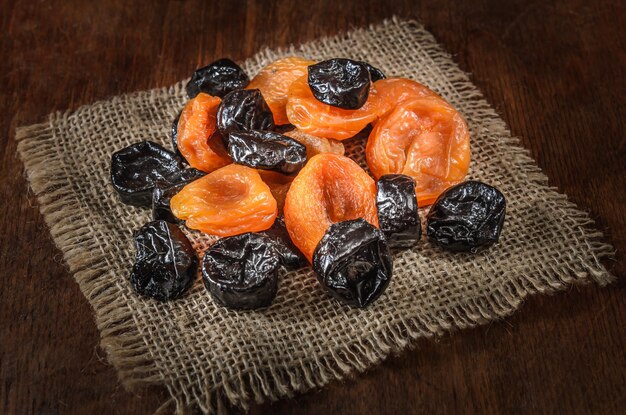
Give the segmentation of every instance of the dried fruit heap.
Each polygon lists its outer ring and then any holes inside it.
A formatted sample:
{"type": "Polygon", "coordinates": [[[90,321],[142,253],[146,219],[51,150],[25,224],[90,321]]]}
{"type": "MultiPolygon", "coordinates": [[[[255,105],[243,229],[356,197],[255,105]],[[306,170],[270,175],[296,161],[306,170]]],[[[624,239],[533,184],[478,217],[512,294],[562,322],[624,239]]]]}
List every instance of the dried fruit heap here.
{"type": "Polygon", "coordinates": [[[131,276],[132,287],[140,294],[163,301],[178,298],[191,286],[197,273],[197,256],[178,224],[220,237],[204,254],[202,273],[206,287],[218,305],[234,309],[250,309],[270,306],[278,290],[279,267],[296,268],[310,263],[324,289],[333,297],[352,307],[365,307],[381,296],[392,278],[393,263],[389,248],[413,246],[422,238],[418,207],[434,204],[427,216],[428,240],[446,250],[475,252],[497,242],[504,222],[506,201],[497,189],[476,181],[462,183],[468,171],[470,159],[468,126],[455,108],[426,86],[405,78],[386,78],[385,73],[365,62],[342,58],[317,62],[290,56],[266,65],[251,81],[243,69],[230,59],[221,59],[195,71],[186,88],[190,99],[173,122],[171,133],[174,153],[152,142],[140,142],[114,153],[111,162],[111,182],[124,203],[144,207],[152,201],[153,221],[136,232],[137,257],[131,276]],[[354,161],[346,156],[342,141],[354,137],[369,125],[373,127],[368,137],[365,157],[373,178],[354,161]]]}

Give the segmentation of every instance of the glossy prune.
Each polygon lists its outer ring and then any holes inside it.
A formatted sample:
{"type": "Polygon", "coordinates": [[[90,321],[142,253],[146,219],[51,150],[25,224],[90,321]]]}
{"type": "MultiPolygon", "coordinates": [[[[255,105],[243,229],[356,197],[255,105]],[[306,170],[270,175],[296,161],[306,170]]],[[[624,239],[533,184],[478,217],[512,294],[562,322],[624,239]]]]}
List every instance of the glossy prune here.
{"type": "Polygon", "coordinates": [[[286,174],[292,174],[297,172],[303,167],[307,160],[306,147],[295,140],[282,134],[266,131],[237,131],[231,133],[228,142],[228,153],[235,163],[259,169],[276,171],[286,174]]]}
{"type": "Polygon", "coordinates": [[[281,261],[284,266],[288,268],[296,268],[304,266],[307,262],[305,257],[303,255],[293,243],[290,238],[286,228],[283,215],[278,215],[272,227],[260,233],[267,236],[274,242],[277,251],[281,258],[281,261]]]}
{"type": "Polygon", "coordinates": [[[178,223],[182,222],[171,213],[170,203],[171,198],[175,195],[187,184],[207,174],[194,168],[189,168],[168,177],[166,181],[158,181],[153,191],[152,206],[152,216],[153,220],[164,220],[171,223],[178,223]]]}
{"type": "Polygon", "coordinates": [[[182,109],[177,115],[175,118],[172,123],[171,130],[171,139],[173,148],[176,155],[182,158],[183,157],[179,150],[178,145],[178,124],[182,113],[182,109]]]}
{"type": "Polygon", "coordinates": [[[214,96],[223,97],[228,93],[235,90],[245,88],[249,82],[249,78],[242,68],[230,59],[224,58],[216,61],[204,67],[197,69],[186,86],[186,90],[189,98],[193,98],[201,92],[214,96]]]}
{"type": "Polygon", "coordinates": [[[430,241],[443,248],[453,251],[467,251],[476,252],[497,242],[505,219],[506,207],[506,201],[504,196],[498,189],[478,181],[467,181],[449,188],[443,193],[439,197],[432,206],[427,216],[427,233],[430,241]]]}
{"type": "Polygon", "coordinates": [[[178,227],[164,221],[154,221],[145,225],[135,233],[136,258],[130,278],[131,285],[137,293],[161,301],[171,300],[182,296],[192,284],[196,276],[198,261],[196,253],[188,239],[178,227]]]}
{"type": "Polygon", "coordinates": [[[181,159],[161,146],[151,141],[143,141],[124,148],[114,153],[111,160],[111,182],[123,202],[130,205],[144,207],[149,207],[152,199],[152,192],[158,180],[167,180],[167,177],[184,169],[184,165],[181,159]]]}
{"type": "Polygon", "coordinates": [[[378,211],[378,217],[380,229],[389,240],[390,245],[395,246],[410,246],[420,239],[421,235],[421,223],[419,218],[417,198],[415,191],[415,180],[408,176],[400,174],[391,174],[389,175],[383,175],[377,182],[377,188],[376,203],[378,211]]]}
{"type": "Polygon", "coordinates": [[[252,89],[248,90],[237,90],[225,95],[219,107],[217,114],[217,128],[224,140],[227,145],[230,133],[237,131],[266,130],[273,130],[275,126],[272,112],[258,89],[252,89]]]}
{"type": "Polygon", "coordinates": [[[342,58],[336,58],[317,63],[308,67],[308,83],[314,97],[318,100],[329,105],[348,110],[353,110],[361,108],[367,100],[371,83],[369,71],[365,64],[361,62],[342,58]]]}
{"type": "Polygon", "coordinates": [[[362,219],[355,219],[332,224],[318,245],[313,256],[313,269],[316,273],[319,281],[332,296],[353,307],[364,307],[370,304],[381,295],[388,285],[392,276],[393,264],[390,252],[385,237],[378,229],[362,219]]]}
{"type": "Polygon", "coordinates": [[[220,239],[207,250],[204,255],[202,271],[205,286],[217,303],[225,307],[238,310],[255,309],[268,306],[272,303],[278,288],[278,272],[280,265],[280,258],[271,239],[264,235],[253,233],[246,233],[239,235],[220,239]]]}
{"type": "Polygon", "coordinates": [[[366,62],[361,62],[364,64],[368,71],[370,75],[371,82],[374,82],[379,80],[386,79],[386,75],[379,69],[373,66],[366,62]]]}

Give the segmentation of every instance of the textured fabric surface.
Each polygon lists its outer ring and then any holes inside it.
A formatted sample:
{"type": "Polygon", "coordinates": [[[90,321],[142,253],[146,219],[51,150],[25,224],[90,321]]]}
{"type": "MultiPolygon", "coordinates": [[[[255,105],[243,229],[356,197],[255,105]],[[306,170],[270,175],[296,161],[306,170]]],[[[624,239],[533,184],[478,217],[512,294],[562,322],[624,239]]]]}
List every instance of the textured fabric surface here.
{"type": "MultiPolygon", "coordinates": [[[[161,303],[135,296],[127,280],[134,256],[132,233],[150,219],[150,212],[121,204],[109,183],[110,155],[116,150],[141,140],[152,140],[168,147],[171,121],[185,103],[184,81],[171,87],[129,94],[80,108],[72,113],[54,114],[44,123],[18,129],[19,151],[31,185],[53,237],[81,289],[93,307],[103,347],[127,388],[163,384],[172,396],[163,409],[217,411],[227,403],[245,408],[252,402],[287,397],[372,366],[393,352],[401,351],[417,338],[435,336],[456,328],[466,328],[510,315],[529,294],[565,290],[570,284],[595,281],[603,285],[613,279],[598,260],[612,255],[612,247],[603,243],[588,217],[547,184],[547,179],[466,76],[419,23],[393,20],[372,27],[286,49],[261,52],[245,62],[244,69],[251,75],[273,59],[295,54],[314,59],[345,57],[366,60],[389,75],[413,78],[437,91],[465,116],[471,131],[472,159],[469,178],[482,180],[499,188],[508,199],[507,217],[500,243],[478,255],[448,254],[423,241],[412,250],[394,252],[394,277],[385,294],[369,308],[361,310],[346,308],[324,293],[309,269],[283,274],[277,298],[271,308],[255,312],[231,312],[216,306],[198,279],[189,294],[177,301],[161,303]]],[[[347,153],[364,166],[364,139],[347,141],[347,153]]],[[[200,255],[211,239],[190,233],[200,255]]]]}

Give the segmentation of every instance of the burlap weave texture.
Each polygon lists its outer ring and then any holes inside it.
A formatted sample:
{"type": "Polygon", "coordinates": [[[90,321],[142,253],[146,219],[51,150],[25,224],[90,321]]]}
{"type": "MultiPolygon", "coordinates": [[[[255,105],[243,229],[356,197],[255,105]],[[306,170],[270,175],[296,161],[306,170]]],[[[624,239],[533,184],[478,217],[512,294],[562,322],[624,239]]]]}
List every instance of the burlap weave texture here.
{"type": "MultiPolygon", "coordinates": [[[[184,81],[173,86],[121,96],[80,108],[73,113],[53,114],[46,122],[18,129],[19,150],[32,188],[55,241],[82,290],[93,307],[103,347],[125,385],[132,388],[156,384],[166,386],[177,411],[197,408],[208,413],[222,407],[222,401],[246,408],[250,402],[285,397],[365,369],[406,348],[416,338],[439,335],[451,329],[469,327],[511,314],[529,294],[551,292],[567,288],[570,284],[594,281],[604,285],[613,279],[599,261],[613,252],[594,229],[588,216],[547,185],[547,179],[466,76],[418,22],[392,20],[372,27],[282,50],[261,52],[245,62],[244,69],[251,75],[273,59],[294,54],[313,59],[348,57],[365,60],[382,69],[389,76],[409,77],[428,85],[459,109],[468,122],[472,139],[472,162],[469,177],[497,186],[508,199],[507,217],[501,240],[495,247],[477,255],[448,254],[424,241],[412,250],[394,252],[394,277],[387,291],[375,304],[361,311],[344,307],[324,294],[310,270],[284,273],[275,303],[264,311],[235,313],[215,306],[199,279],[186,297],[163,304],[136,296],[127,280],[134,256],[132,233],[150,218],[150,212],[121,204],[109,183],[110,155],[116,150],[141,140],[151,140],[169,147],[169,129],[173,118],[185,102],[184,81]]],[[[363,165],[364,140],[347,142],[348,154],[363,165]]],[[[191,234],[200,253],[211,240],[191,234]]]]}

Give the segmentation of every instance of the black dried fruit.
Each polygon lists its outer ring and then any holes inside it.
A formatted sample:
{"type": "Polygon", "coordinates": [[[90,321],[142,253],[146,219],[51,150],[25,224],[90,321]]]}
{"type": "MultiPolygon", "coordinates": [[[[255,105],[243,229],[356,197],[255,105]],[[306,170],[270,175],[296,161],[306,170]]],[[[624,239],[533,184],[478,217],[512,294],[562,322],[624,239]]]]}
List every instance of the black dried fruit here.
{"type": "Polygon", "coordinates": [[[220,239],[205,252],[202,271],[205,286],[217,303],[230,309],[254,309],[269,306],[275,297],[278,287],[278,272],[280,265],[280,259],[272,241],[266,236],[256,233],[247,233],[220,239]]]}
{"type": "Polygon", "coordinates": [[[384,234],[363,219],[357,219],[334,223],[328,229],[316,248],[313,257],[313,269],[316,273],[319,281],[332,296],[353,307],[364,307],[370,304],[383,293],[391,278],[393,265],[391,256],[384,234]]]}
{"type": "Polygon", "coordinates": [[[230,59],[225,58],[216,61],[204,67],[197,69],[186,86],[186,90],[189,98],[193,98],[201,92],[214,96],[223,97],[228,93],[232,91],[245,88],[249,83],[249,78],[242,68],[230,59]]]}
{"type": "Polygon", "coordinates": [[[433,204],[427,216],[427,233],[430,241],[446,249],[453,251],[467,251],[476,252],[498,241],[505,217],[506,207],[506,201],[504,196],[500,191],[493,187],[478,181],[468,181],[448,188],[433,204]]]}
{"type": "Polygon", "coordinates": [[[308,67],[308,83],[315,98],[322,102],[339,108],[351,110],[361,108],[365,103],[369,95],[370,83],[370,75],[368,69],[364,63],[348,59],[338,58],[320,62],[308,67]]]}
{"type": "Polygon", "coordinates": [[[135,233],[136,259],[132,271],[130,279],[133,289],[139,294],[162,301],[171,300],[182,296],[193,283],[197,272],[198,261],[196,253],[188,239],[178,227],[164,221],[154,221],[145,225],[135,233]]]}
{"type": "Polygon", "coordinates": [[[175,119],[173,120],[171,128],[171,138],[174,151],[175,154],[180,157],[184,160],[184,159],[178,148],[178,124],[182,113],[182,109],[177,115],[175,119]]]}
{"type": "Polygon", "coordinates": [[[307,262],[304,256],[292,242],[286,228],[283,215],[278,215],[275,220],[273,225],[267,230],[260,233],[268,237],[272,240],[284,266],[288,268],[297,268],[305,266],[307,262]]]}
{"type": "Polygon", "coordinates": [[[407,247],[412,245],[421,238],[421,224],[418,211],[418,205],[415,188],[415,180],[407,175],[397,174],[382,175],[377,182],[377,187],[376,202],[380,229],[387,237],[390,245],[395,246],[407,247]]]}
{"type": "Polygon", "coordinates": [[[259,89],[235,90],[225,96],[219,106],[217,116],[217,129],[223,136],[227,136],[234,131],[265,130],[273,130],[275,126],[272,112],[259,89]]]}
{"type": "Polygon", "coordinates": [[[225,96],[219,106],[217,116],[217,128],[227,145],[230,133],[238,131],[265,130],[273,130],[275,125],[272,113],[261,93],[257,88],[250,90],[239,90],[231,92],[225,96]]]}
{"type": "Polygon", "coordinates": [[[239,131],[231,133],[228,142],[228,152],[234,162],[240,164],[259,169],[275,171],[286,174],[293,174],[300,170],[306,162],[306,147],[295,140],[282,134],[266,131],[239,131]]]}
{"type": "Polygon", "coordinates": [[[362,62],[366,67],[367,68],[370,75],[371,82],[374,82],[382,79],[386,79],[386,77],[384,73],[379,69],[373,66],[366,62],[362,62]]]}
{"type": "Polygon", "coordinates": [[[194,168],[189,168],[167,177],[167,181],[158,181],[153,191],[152,202],[152,216],[153,220],[164,220],[171,223],[178,223],[182,222],[175,217],[171,211],[170,204],[171,198],[175,195],[186,185],[197,179],[207,174],[194,168]]]}
{"type": "Polygon", "coordinates": [[[116,152],[112,155],[111,166],[111,183],[124,203],[136,206],[149,207],[152,199],[152,192],[158,180],[167,180],[167,177],[185,168],[181,159],[161,146],[151,141],[141,141],[116,152]]]}

